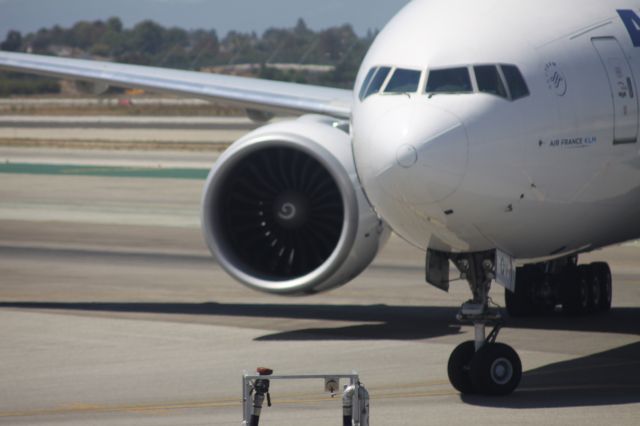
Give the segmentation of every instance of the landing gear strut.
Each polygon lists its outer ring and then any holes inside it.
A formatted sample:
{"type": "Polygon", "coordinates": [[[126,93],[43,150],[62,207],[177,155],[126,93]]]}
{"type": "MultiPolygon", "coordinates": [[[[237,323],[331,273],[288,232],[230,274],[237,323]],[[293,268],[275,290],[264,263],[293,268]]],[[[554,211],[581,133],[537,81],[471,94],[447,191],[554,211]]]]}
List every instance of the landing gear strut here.
{"type": "Polygon", "coordinates": [[[495,277],[494,252],[468,254],[456,256],[452,259],[463,276],[469,283],[474,298],[462,305],[457,317],[461,322],[468,322],[474,325],[475,340],[463,342],[451,354],[448,364],[448,374],[451,384],[459,391],[464,394],[507,395],[512,392],[519,384],[522,374],[522,367],[519,355],[509,346],[495,341],[504,322],[498,310],[490,306],[489,293],[492,281],[495,277]],[[487,337],[486,326],[494,327],[487,337]]]}

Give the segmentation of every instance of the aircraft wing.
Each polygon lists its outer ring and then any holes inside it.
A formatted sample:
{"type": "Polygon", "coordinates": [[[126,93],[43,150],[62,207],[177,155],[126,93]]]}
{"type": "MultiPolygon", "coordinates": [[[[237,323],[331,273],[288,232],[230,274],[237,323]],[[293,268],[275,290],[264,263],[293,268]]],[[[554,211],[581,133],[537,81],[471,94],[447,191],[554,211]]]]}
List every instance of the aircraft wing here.
{"type": "Polygon", "coordinates": [[[213,101],[218,101],[243,108],[280,113],[313,113],[324,114],[347,119],[351,113],[352,92],[348,90],[259,79],[153,67],[87,60],[73,59],[31,54],[0,51],[0,69],[9,70],[84,81],[104,83],[117,87],[138,88],[160,92],[191,96],[213,101]]]}

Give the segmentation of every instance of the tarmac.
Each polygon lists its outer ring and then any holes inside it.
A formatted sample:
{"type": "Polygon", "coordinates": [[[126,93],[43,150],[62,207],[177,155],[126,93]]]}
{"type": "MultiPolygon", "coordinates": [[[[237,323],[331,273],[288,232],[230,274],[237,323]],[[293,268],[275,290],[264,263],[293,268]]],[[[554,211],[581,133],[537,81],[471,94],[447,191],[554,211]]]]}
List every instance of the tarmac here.
{"type": "MultiPolygon", "coordinates": [[[[640,246],[628,244],[584,255],[584,261],[604,260],[611,263],[614,277],[613,311],[591,317],[567,317],[558,312],[546,317],[510,320],[498,339],[513,346],[521,355],[525,372],[520,388],[508,398],[462,397],[447,383],[446,362],[455,345],[473,337],[473,329],[455,322],[456,309],[471,296],[465,283],[455,283],[447,294],[424,283],[424,254],[394,236],[368,269],[354,281],[334,291],[306,298],[285,298],[260,294],[241,286],[222,271],[206,250],[199,230],[200,198],[204,181],[198,172],[181,178],[151,175],[129,176],[124,169],[149,168],[204,170],[217,156],[219,151],[126,151],[5,147],[0,139],[0,156],[6,164],[32,165],[29,173],[0,168],[0,389],[0,425],[241,425],[241,377],[259,366],[271,367],[279,374],[358,373],[371,395],[371,422],[375,425],[568,425],[637,425],[640,414],[640,246]],[[41,170],[53,164],[69,166],[41,170]]],[[[341,425],[341,399],[324,393],[321,380],[307,383],[273,382],[271,392],[274,406],[264,410],[261,425],[341,425]]],[[[495,286],[492,298],[502,305],[503,291],[495,286]]],[[[241,133],[247,129],[211,129],[202,132],[236,131],[241,133]]],[[[84,129],[88,140],[96,129],[84,129]]]]}

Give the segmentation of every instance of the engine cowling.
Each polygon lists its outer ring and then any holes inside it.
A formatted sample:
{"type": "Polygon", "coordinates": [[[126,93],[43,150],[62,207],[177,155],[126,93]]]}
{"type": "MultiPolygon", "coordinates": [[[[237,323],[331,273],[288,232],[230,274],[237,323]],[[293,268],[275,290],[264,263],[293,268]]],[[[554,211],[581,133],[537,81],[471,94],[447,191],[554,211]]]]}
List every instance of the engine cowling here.
{"type": "Polygon", "coordinates": [[[349,135],[334,126],[334,120],[328,117],[307,115],[296,120],[274,123],[257,129],[236,142],[220,157],[210,172],[203,192],[202,209],[202,228],[207,245],[221,266],[232,276],[247,286],[264,292],[289,295],[310,294],[328,290],[344,284],[355,277],[368,266],[389,236],[389,229],[377,216],[366,199],[357,179],[349,135]]]}

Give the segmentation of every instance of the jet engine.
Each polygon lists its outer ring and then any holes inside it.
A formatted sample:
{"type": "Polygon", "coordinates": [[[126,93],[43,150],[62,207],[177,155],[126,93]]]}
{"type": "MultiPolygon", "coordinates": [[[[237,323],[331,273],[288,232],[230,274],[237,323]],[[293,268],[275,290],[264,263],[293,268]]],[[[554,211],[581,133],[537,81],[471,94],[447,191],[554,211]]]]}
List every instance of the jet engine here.
{"type": "Polygon", "coordinates": [[[203,192],[202,207],[202,228],[207,245],[221,266],[232,276],[247,286],[268,293],[291,295],[313,294],[340,286],[351,280],[368,266],[389,236],[389,229],[377,216],[365,197],[358,180],[353,159],[350,138],[332,118],[308,115],[295,120],[273,123],[255,130],[233,144],[219,159],[210,172],[203,192]]]}

